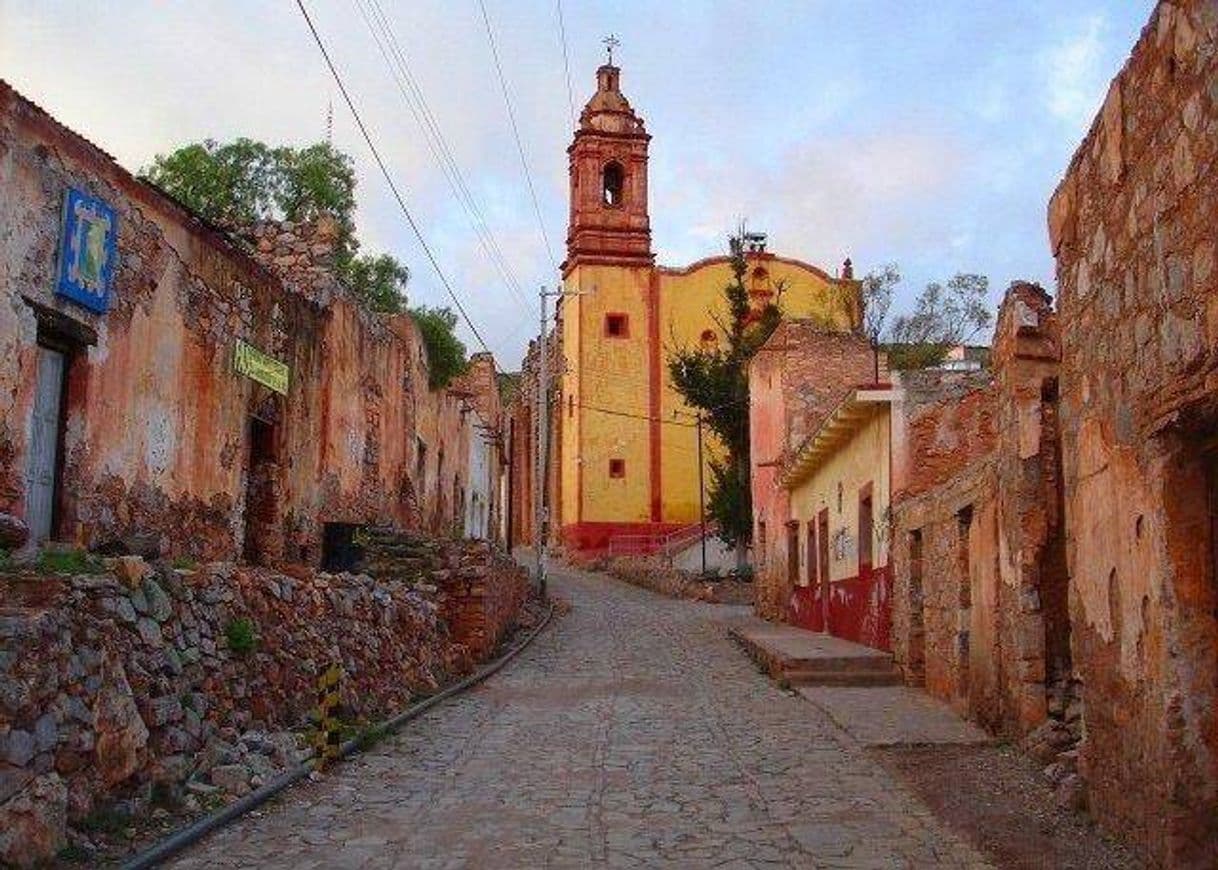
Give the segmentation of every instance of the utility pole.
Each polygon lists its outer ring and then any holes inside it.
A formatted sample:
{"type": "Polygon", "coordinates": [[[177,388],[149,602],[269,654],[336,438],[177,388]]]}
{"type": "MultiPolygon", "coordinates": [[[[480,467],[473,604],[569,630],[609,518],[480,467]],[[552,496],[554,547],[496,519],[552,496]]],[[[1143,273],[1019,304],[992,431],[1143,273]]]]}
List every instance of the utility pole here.
{"type": "Polygon", "coordinates": [[[547,532],[550,516],[546,478],[548,467],[549,382],[547,334],[547,298],[554,297],[560,300],[566,297],[588,295],[595,292],[595,287],[588,291],[579,290],[569,291],[564,289],[548,290],[544,285],[539,289],[540,311],[539,347],[540,351],[537,404],[537,432],[535,504],[536,550],[537,557],[536,572],[539,591],[544,596],[547,590],[546,560],[547,532]]]}
{"type": "Polygon", "coordinates": [[[704,474],[703,451],[703,415],[699,412],[696,417],[697,431],[697,450],[699,493],[699,508],[701,532],[701,572],[704,577],[707,572],[706,543],[706,520],[704,474]]]}
{"type": "Polygon", "coordinates": [[[675,410],[672,415],[677,416],[694,417],[697,439],[697,451],[699,494],[699,513],[701,537],[701,571],[703,576],[707,573],[706,544],[707,531],[706,524],[705,493],[703,452],[703,425],[705,420],[702,412],[692,413],[681,410],[675,410]]]}
{"type": "Polygon", "coordinates": [[[547,324],[547,290],[543,285],[540,289],[539,369],[537,403],[537,463],[535,479],[535,494],[536,575],[539,592],[543,598],[547,593],[546,571],[546,524],[548,519],[546,478],[548,446],[548,373],[547,358],[548,354],[546,328],[547,324]]]}

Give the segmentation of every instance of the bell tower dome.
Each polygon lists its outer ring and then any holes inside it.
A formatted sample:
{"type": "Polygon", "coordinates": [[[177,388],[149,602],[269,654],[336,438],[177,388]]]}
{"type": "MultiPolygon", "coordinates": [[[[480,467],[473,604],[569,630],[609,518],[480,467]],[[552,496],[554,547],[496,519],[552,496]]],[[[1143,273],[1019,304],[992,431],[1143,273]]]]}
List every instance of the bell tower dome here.
{"type": "Polygon", "coordinates": [[[580,264],[600,264],[649,267],[654,264],[649,221],[647,174],[649,133],[619,89],[620,70],[611,60],[597,69],[597,91],[583,108],[573,142],[568,148],[569,162],[570,207],[567,256],[562,268],[564,275],[580,264]]]}

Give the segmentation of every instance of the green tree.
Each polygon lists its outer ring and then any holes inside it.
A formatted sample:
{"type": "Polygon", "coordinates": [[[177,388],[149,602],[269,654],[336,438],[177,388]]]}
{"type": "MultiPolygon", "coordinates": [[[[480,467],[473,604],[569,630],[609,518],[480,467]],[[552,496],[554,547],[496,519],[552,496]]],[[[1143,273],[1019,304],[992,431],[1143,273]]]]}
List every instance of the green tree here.
{"type": "Polygon", "coordinates": [[[364,255],[356,257],[339,266],[340,276],[345,284],[367,309],[390,314],[402,313],[406,306],[405,288],[409,277],[409,269],[391,256],[383,254],[378,256],[364,255]]]}
{"type": "Polygon", "coordinates": [[[434,389],[447,385],[452,379],[465,371],[468,364],[467,349],[455,333],[458,317],[450,308],[442,307],[417,306],[409,308],[409,313],[421,331],[428,357],[429,369],[429,386],[434,389]]]}
{"type": "Polygon", "coordinates": [[[744,282],[747,266],[742,239],[733,236],[729,243],[732,278],[722,290],[728,309],[728,319],[720,324],[727,337],[725,345],[712,347],[677,348],[669,351],[668,366],[673,386],[688,405],[698,410],[708,427],[726,448],[726,457],[710,461],[711,480],[706,511],[718,523],[720,535],[727,544],[742,551],[752,540],[752,515],[750,473],[748,361],[769,337],[782,319],[779,304],[769,302],[755,317],[751,309],[749,294],[744,282]]]}
{"type": "Polygon", "coordinates": [[[168,154],[158,155],[142,175],[204,218],[234,230],[265,219],[308,221],[325,214],[335,217],[340,227],[336,264],[338,277],[371,310],[399,313],[405,306],[404,289],[410,271],[390,255],[359,255],[354,220],[356,179],[352,159],[325,141],[302,148],[283,146],[274,148],[244,137],[222,144],[210,139],[183,146],[168,154]]]}
{"type": "Polygon", "coordinates": [[[157,155],[152,165],[143,170],[144,177],[173,196],[199,215],[215,223],[231,227],[249,224],[272,213],[276,206],[279,166],[274,152],[264,144],[246,137],[222,145],[210,139],[181,147],[166,155],[157,155]]]}
{"type": "Polygon", "coordinates": [[[874,362],[873,381],[879,382],[879,363],[880,343],[888,313],[892,304],[894,290],[901,280],[899,268],[895,263],[889,263],[866,274],[861,281],[861,292],[863,307],[863,332],[871,344],[874,362]]]}
{"type": "Polygon", "coordinates": [[[940,363],[951,347],[968,342],[991,324],[993,316],[988,304],[988,277],[979,274],[959,273],[943,285],[935,281],[927,285],[918,298],[912,313],[898,317],[894,322],[888,338],[890,362],[894,368],[903,369],[928,367],[940,363]]]}
{"type": "Polygon", "coordinates": [[[325,214],[334,216],[341,225],[339,260],[343,261],[353,256],[357,248],[353,215],[355,207],[355,178],[352,159],[326,141],[303,148],[280,147],[274,151],[278,174],[276,181],[276,204],[284,219],[295,221],[313,220],[325,214]]]}

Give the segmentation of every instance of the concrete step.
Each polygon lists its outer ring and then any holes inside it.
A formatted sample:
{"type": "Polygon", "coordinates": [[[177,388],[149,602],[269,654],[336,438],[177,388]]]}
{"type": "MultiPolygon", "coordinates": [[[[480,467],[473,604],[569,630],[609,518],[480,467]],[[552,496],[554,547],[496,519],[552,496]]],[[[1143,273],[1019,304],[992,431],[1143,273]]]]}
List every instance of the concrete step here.
{"type": "Polygon", "coordinates": [[[888,671],[858,670],[785,669],[782,673],[782,678],[790,686],[894,686],[903,684],[903,680],[899,671],[890,668],[888,671]]]}
{"type": "Polygon", "coordinates": [[[783,681],[792,686],[891,686],[903,684],[902,674],[894,665],[891,653],[820,633],[815,633],[791,626],[763,622],[752,616],[729,623],[728,632],[772,679],[783,681]]]}
{"type": "Polygon", "coordinates": [[[793,657],[785,657],[780,660],[780,667],[785,671],[816,672],[867,672],[884,673],[894,670],[892,655],[883,655],[853,656],[827,656],[811,658],[793,657]]]}
{"type": "Polygon", "coordinates": [[[371,562],[363,564],[360,569],[362,573],[366,573],[374,577],[384,579],[412,579],[421,577],[428,573],[424,567],[382,562],[371,562]]]}

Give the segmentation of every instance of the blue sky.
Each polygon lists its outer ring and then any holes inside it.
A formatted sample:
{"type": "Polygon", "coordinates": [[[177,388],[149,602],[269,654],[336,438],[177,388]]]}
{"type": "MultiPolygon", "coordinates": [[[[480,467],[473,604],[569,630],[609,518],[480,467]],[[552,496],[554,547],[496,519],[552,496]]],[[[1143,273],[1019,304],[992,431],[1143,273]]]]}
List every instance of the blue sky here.
{"type": "MultiPolygon", "coordinates": [[[[925,283],[967,270],[989,275],[994,302],[1015,277],[1054,285],[1044,218],[1049,196],[1153,7],[1153,0],[935,0],[807,0],[803,2],[563,2],[576,112],[591,93],[606,33],[618,35],[623,88],[651,131],[651,211],[654,243],[661,262],[678,266],[723,249],[728,231],[742,218],[770,235],[772,250],[835,270],[848,254],[859,272],[895,260],[906,276],[896,306],[905,308],[925,283]]],[[[442,304],[445,294],[401,216],[332,84],[294,2],[0,2],[0,76],[135,170],[181,142],[246,135],[272,142],[308,143],[324,136],[326,106],[334,102],[334,143],[356,157],[360,232],[366,251],[389,250],[412,266],[411,301],[442,304]]],[[[517,279],[527,291],[557,281],[528,196],[476,0],[380,2],[415,77],[517,279]]],[[[438,260],[504,368],[516,366],[536,317],[500,280],[429,151],[360,13],[362,0],[306,0],[438,260]]],[[[560,260],[566,227],[566,149],[572,130],[554,2],[487,1],[549,237],[560,260]]]]}

